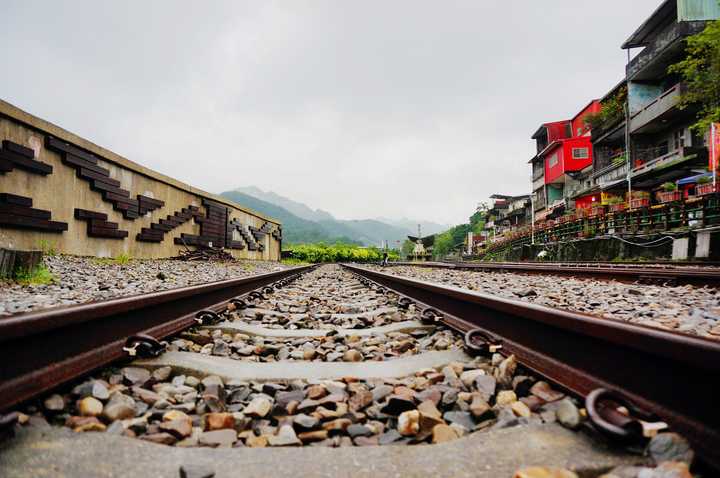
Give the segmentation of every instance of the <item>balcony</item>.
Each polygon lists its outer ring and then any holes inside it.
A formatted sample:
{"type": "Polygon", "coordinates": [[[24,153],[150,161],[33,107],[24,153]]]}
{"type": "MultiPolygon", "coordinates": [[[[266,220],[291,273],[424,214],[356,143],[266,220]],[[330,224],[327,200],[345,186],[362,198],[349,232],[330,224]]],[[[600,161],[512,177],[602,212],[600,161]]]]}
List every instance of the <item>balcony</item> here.
{"type": "Polygon", "coordinates": [[[665,126],[655,121],[659,119],[665,119],[676,111],[681,96],[686,89],[685,84],[679,83],[663,93],[654,100],[645,106],[630,119],[630,132],[634,134],[637,133],[647,133],[660,128],[664,128],[665,126]]]}
{"type": "Polygon", "coordinates": [[[677,54],[681,54],[683,46],[682,38],[701,32],[706,26],[707,21],[684,21],[682,22],[674,22],[667,27],[627,65],[626,72],[628,80],[646,80],[659,79],[665,76],[667,68],[677,54]]]}

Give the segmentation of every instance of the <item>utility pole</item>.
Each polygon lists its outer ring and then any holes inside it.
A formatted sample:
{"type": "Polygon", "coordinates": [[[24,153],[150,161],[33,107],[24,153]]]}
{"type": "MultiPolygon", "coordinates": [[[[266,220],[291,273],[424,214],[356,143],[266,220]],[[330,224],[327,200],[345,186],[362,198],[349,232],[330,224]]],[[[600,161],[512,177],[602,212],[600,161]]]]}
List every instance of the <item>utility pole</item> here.
{"type": "MultiPolygon", "coordinates": [[[[632,178],[631,174],[632,170],[630,129],[630,113],[629,109],[630,95],[630,83],[627,79],[626,84],[627,91],[626,100],[624,107],[625,119],[625,135],[626,147],[625,147],[627,167],[627,174],[626,176],[628,184],[628,196],[627,200],[629,205],[632,198],[632,178]]],[[[627,50],[627,64],[630,64],[630,47],[627,50]]]]}

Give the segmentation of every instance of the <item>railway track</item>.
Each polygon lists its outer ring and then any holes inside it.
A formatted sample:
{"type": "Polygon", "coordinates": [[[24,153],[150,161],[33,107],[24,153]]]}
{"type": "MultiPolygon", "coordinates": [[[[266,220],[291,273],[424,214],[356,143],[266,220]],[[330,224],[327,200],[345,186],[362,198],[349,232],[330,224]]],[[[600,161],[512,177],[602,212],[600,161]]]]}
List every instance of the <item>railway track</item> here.
{"type": "MultiPolygon", "coordinates": [[[[486,434],[496,443],[523,443],[508,429],[527,427],[523,434],[541,433],[558,419],[570,428],[593,429],[591,435],[569,432],[599,454],[607,463],[643,461],[605,447],[606,440],[638,446],[646,444],[648,423],[664,422],[690,440],[705,466],[720,468],[720,429],[712,392],[720,371],[720,342],[601,319],[399,277],[351,265],[298,268],[237,280],[12,317],[0,322],[0,412],[19,407],[75,431],[104,430],[103,439],[142,458],[150,441],[180,449],[190,446],[253,447],[293,445],[339,447],[433,443],[454,444],[486,434]],[[116,442],[117,435],[133,436],[141,440],[116,442]]],[[[441,450],[432,465],[436,472],[470,472],[441,450]]],[[[545,459],[566,463],[583,453],[565,443],[545,459]]],[[[409,452],[396,460],[412,468],[424,453],[409,452]]],[[[83,433],[57,438],[58,443],[85,443],[83,433]]],[[[358,466],[356,455],[343,454],[330,456],[358,466]]],[[[487,459],[488,442],[478,446],[476,460],[487,459]]],[[[25,415],[9,414],[3,421],[7,424],[25,415]]],[[[505,467],[519,464],[511,459],[484,476],[505,467]]],[[[13,456],[25,457],[21,445],[13,456]]],[[[548,445],[537,453],[548,455],[548,445]]],[[[385,458],[372,452],[380,464],[385,458]]]]}
{"type": "Polygon", "coordinates": [[[390,265],[425,267],[455,270],[509,272],[536,274],[566,275],[576,277],[583,277],[665,284],[670,283],[675,284],[720,285],[720,268],[715,264],[684,265],[677,263],[660,262],[656,263],[623,263],[581,262],[524,262],[395,262],[390,265]]]}

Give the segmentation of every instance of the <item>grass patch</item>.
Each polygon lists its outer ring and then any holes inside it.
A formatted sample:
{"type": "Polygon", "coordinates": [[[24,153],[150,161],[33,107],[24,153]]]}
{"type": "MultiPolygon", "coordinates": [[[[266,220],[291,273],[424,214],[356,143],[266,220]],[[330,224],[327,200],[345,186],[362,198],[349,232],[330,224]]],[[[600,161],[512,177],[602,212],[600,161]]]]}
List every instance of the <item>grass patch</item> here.
{"type": "Polygon", "coordinates": [[[126,265],[133,260],[130,255],[124,253],[119,255],[114,258],[94,258],[93,262],[100,265],[126,265]]]}
{"type": "Polygon", "coordinates": [[[285,265],[294,266],[309,265],[309,263],[299,259],[295,258],[285,258],[281,260],[281,264],[285,265]]]}
{"type": "Polygon", "coordinates": [[[58,253],[55,244],[49,241],[43,239],[38,242],[37,247],[39,249],[42,251],[44,256],[48,256],[50,257],[58,255],[58,253]]]}
{"type": "Polygon", "coordinates": [[[51,284],[57,281],[57,279],[49,270],[45,265],[40,265],[31,270],[20,270],[15,273],[14,277],[17,282],[23,285],[44,285],[51,284]]]}

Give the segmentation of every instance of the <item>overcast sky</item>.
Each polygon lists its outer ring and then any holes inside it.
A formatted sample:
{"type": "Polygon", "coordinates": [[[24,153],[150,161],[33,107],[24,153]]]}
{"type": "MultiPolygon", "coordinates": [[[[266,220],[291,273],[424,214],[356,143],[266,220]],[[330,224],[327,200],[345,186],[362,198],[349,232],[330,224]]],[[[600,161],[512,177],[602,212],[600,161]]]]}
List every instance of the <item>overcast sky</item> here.
{"type": "Polygon", "coordinates": [[[450,223],[465,222],[477,203],[494,193],[521,194],[530,192],[528,161],[535,150],[530,135],[544,122],[570,118],[592,99],[601,97],[623,77],[626,55],[619,45],[653,12],[661,0],[627,0],[321,1],[86,1],[4,1],[2,14],[0,96],[11,103],[146,166],[214,193],[252,184],[326,210],[340,218],[411,217],[450,223]]]}

